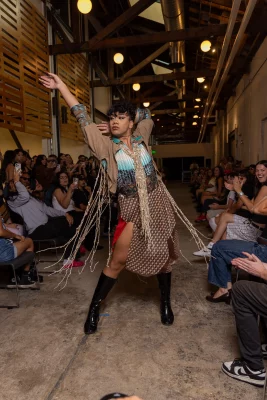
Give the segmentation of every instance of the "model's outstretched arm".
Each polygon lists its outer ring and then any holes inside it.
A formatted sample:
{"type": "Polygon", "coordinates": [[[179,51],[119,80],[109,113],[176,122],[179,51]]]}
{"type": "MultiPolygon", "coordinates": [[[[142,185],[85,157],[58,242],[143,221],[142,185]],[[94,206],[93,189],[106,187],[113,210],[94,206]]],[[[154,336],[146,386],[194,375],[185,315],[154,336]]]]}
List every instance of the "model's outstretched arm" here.
{"type": "Polygon", "coordinates": [[[52,90],[56,89],[59,90],[64,99],[70,108],[72,113],[76,118],[83,132],[85,141],[88,145],[93,153],[94,156],[100,160],[105,159],[107,154],[107,148],[111,146],[111,143],[109,138],[102,135],[101,131],[98,128],[91,120],[87,113],[87,110],[85,105],[79,103],[75,96],[71,93],[66,84],[56,75],[51,73],[47,73],[47,75],[44,75],[39,78],[40,83],[45,87],[52,90]]]}
{"type": "Polygon", "coordinates": [[[44,75],[39,78],[40,83],[47,88],[52,89],[50,90],[58,89],[62,95],[64,99],[70,108],[71,108],[76,105],[80,103],[79,102],[76,98],[70,91],[67,86],[56,74],[48,73],[46,74],[48,75],[44,75]]]}

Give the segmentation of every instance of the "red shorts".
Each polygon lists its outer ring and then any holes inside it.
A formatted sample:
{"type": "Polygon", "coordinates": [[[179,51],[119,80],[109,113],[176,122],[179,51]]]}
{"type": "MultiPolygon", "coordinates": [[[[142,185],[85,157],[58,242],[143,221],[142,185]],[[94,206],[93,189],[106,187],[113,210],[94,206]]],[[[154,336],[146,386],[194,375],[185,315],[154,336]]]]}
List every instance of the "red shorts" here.
{"type": "Polygon", "coordinates": [[[113,239],[112,246],[113,247],[114,247],[116,243],[124,229],[127,223],[128,222],[126,222],[120,217],[119,216],[119,221],[116,228],[113,239]]]}

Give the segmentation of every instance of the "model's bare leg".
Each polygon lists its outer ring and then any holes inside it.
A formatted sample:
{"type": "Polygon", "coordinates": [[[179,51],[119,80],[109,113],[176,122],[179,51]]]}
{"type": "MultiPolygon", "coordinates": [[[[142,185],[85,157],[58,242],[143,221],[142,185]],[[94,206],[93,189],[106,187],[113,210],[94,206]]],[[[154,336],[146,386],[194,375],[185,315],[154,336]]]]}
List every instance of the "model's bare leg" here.
{"type": "Polygon", "coordinates": [[[92,334],[96,332],[99,319],[99,314],[101,302],[104,300],[114,285],[120,272],[125,268],[129,249],[133,234],[133,223],[129,222],[125,227],[115,245],[112,256],[109,266],[105,267],[103,271],[100,276],[98,283],[93,296],[86,321],[84,326],[84,330],[85,334],[92,334]]]}

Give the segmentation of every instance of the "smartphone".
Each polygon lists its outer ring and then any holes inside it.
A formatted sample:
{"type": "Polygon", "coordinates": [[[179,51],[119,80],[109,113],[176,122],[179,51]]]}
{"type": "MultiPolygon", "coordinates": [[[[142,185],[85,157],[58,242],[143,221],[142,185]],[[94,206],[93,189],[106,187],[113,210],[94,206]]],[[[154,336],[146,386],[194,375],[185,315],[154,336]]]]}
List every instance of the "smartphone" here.
{"type": "Polygon", "coordinates": [[[17,163],[16,162],[15,167],[16,172],[21,172],[21,163],[17,163]]]}
{"type": "Polygon", "coordinates": [[[60,164],[57,164],[56,170],[59,171],[60,171],[61,168],[60,164]]]}
{"type": "Polygon", "coordinates": [[[79,179],[76,177],[74,177],[73,180],[73,185],[74,183],[77,187],[79,179]]]}

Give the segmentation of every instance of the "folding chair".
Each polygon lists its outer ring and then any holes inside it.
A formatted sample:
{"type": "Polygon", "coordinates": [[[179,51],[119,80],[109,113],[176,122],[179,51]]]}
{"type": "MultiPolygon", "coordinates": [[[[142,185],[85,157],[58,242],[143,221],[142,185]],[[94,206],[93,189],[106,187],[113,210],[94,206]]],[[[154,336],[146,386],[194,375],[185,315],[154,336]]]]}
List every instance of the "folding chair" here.
{"type": "Polygon", "coordinates": [[[35,258],[35,253],[31,252],[25,252],[16,258],[12,260],[3,262],[0,262],[0,268],[6,266],[11,266],[13,271],[15,281],[16,285],[16,292],[17,298],[16,305],[0,305],[0,308],[6,308],[10,309],[15,308],[19,308],[19,289],[17,280],[16,271],[17,269],[33,262],[35,258]]]}

